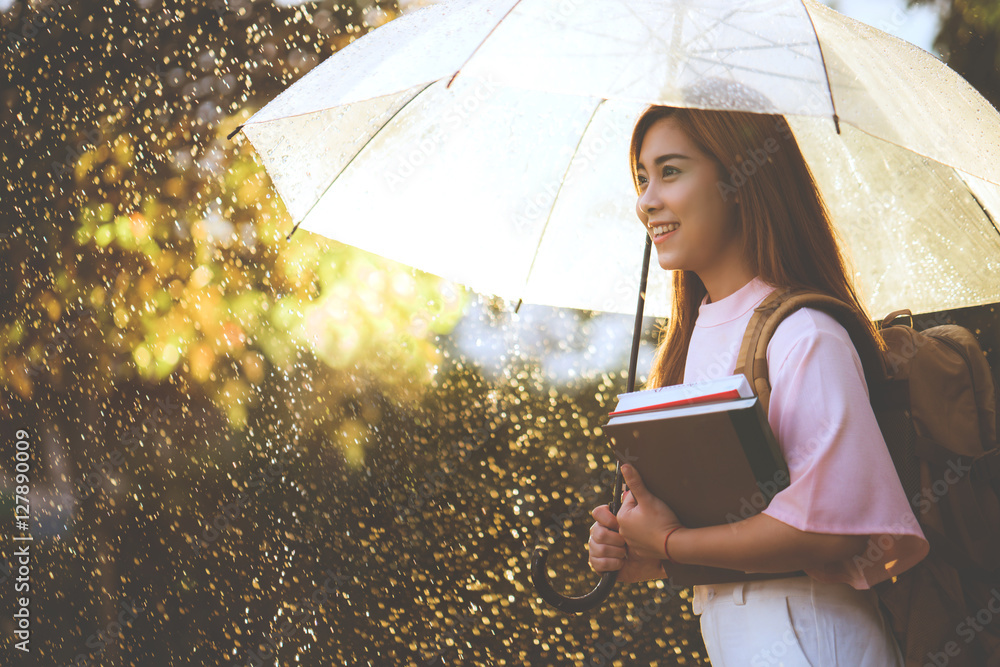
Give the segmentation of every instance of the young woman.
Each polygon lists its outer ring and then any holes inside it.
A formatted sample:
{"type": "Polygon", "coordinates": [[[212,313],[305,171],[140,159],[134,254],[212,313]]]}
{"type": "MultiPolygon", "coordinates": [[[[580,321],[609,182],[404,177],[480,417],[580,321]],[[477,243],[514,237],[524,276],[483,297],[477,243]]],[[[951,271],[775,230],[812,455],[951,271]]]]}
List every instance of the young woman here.
{"type": "MultiPolygon", "coordinates": [[[[752,573],[806,572],[804,576],[695,587],[693,603],[712,665],[902,666],[902,657],[879,611],[872,586],[913,566],[927,554],[929,546],[910,508],[870,406],[861,362],[847,332],[832,316],[805,307],[782,321],[768,347],[767,360],[772,392],[767,416],[789,467],[791,483],[761,513],[729,525],[692,529],[682,526],[670,508],[648,492],[633,466],[621,468],[628,488],[616,518],[605,504],[595,509],[589,545],[591,567],[598,572],[618,570],[620,583],[668,577],[671,562],[721,567],[752,573]]],[[[740,342],[754,310],[775,287],[808,287],[856,306],[857,315],[881,349],[886,349],[854,290],[818,189],[783,116],[651,106],[638,118],[631,141],[631,166],[638,194],[636,213],[652,238],[660,267],[673,272],[674,305],[647,384],[650,388],[735,374],[740,342]]]]}

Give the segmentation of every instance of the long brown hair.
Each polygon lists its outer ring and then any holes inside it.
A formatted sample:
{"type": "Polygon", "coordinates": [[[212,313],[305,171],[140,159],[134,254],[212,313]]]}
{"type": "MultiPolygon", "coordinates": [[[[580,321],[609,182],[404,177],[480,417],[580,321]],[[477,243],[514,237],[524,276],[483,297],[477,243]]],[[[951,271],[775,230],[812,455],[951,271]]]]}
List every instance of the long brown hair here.
{"type": "MultiPolygon", "coordinates": [[[[783,115],[651,106],[641,113],[633,131],[630,147],[630,162],[634,185],[639,193],[637,166],[641,144],[651,124],[663,118],[671,117],[703,153],[711,157],[729,178],[718,183],[723,197],[739,195],[737,230],[749,269],[763,281],[776,287],[805,288],[832,296],[852,305],[865,330],[881,351],[887,348],[855,291],[837,233],[811,172],[783,115]]],[[[646,388],[682,383],[688,347],[700,304],[708,291],[695,272],[675,269],[672,276],[673,300],[669,321],[662,330],[646,388]]]]}

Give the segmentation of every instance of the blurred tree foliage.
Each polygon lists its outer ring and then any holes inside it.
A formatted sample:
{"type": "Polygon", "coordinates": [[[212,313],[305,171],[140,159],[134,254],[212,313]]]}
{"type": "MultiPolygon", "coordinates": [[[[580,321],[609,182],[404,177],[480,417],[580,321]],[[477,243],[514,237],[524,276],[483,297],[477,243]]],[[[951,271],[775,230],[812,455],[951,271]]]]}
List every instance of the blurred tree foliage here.
{"type": "Polygon", "coordinates": [[[243,428],[267,364],[286,370],[305,350],[345,376],[358,371],[378,375],[380,385],[416,396],[439,359],[427,336],[451,330],[460,313],[465,293],[442,287],[442,281],[305,232],[284,240],[292,225],[248,143],[227,140],[227,133],[307,70],[373,26],[391,19],[397,11],[356,2],[292,8],[245,0],[212,3],[86,2],[49,1],[18,4],[3,16],[5,86],[0,124],[5,182],[3,279],[5,307],[0,332],[3,385],[29,399],[39,381],[68,382],[63,366],[71,349],[82,355],[95,386],[111,392],[121,380],[170,381],[208,396],[236,428],[243,428]]]}
{"type": "Polygon", "coordinates": [[[943,14],[941,26],[933,46],[941,53],[944,61],[973,85],[995,108],[1000,108],[1000,3],[992,0],[908,0],[908,6],[932,4],[938,6],[943,14]]]}

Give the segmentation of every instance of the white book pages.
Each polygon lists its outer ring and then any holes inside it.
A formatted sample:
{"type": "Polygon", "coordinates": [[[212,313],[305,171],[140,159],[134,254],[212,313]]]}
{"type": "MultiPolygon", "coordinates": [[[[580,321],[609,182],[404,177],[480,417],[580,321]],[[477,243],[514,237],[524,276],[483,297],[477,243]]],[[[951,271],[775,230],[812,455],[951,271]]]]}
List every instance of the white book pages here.
{"type": "Polygon", "coordinates": [[[620,394],[614,413],[619,413],[679,402],[687,403],[725,392],[737,392],[732,398],[748,398],[755,395],[745,375],[737,374],[713,380],[662,387],[648,390],[620,394]]]}
{"type": "Polygon", "coordinates": [[[757,399],[752,396],[748,398],[732,399],[723,401],[681,406],[659,410],[647,410],[612,417],[609,421],[608,425],[632,423],[672,418],[742,409],[752,406],[757,399]]]}

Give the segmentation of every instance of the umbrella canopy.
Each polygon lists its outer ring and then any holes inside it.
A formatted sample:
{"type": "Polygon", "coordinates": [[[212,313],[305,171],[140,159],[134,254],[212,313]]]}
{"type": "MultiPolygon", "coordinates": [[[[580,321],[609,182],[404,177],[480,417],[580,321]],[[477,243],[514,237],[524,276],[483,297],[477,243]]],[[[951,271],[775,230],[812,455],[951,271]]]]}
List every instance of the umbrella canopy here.
{"type": "MultiPolygon", "coordinates": [[[[255,147],[297,226],[490,293],[540,304],[617,312],[634,311],[641,238],[628,162],[628,141],[637,116],[647,103],[785,114],[820,188],[855,267],[857,281],[874,315],[905,307],[916,313],[1000,301],[1000,116],[965,80],[923,50],[809,0],[760,0],[741,3],[669,0],[453,0],[395,19],[340,50],[251,117],[241,128],[255,147]]],[[[646,314],[669,313],[668,272],[652,272],[646,314]]],[[[749,175],[764,156],[750,156],[741,165],[749,175]]]]}

